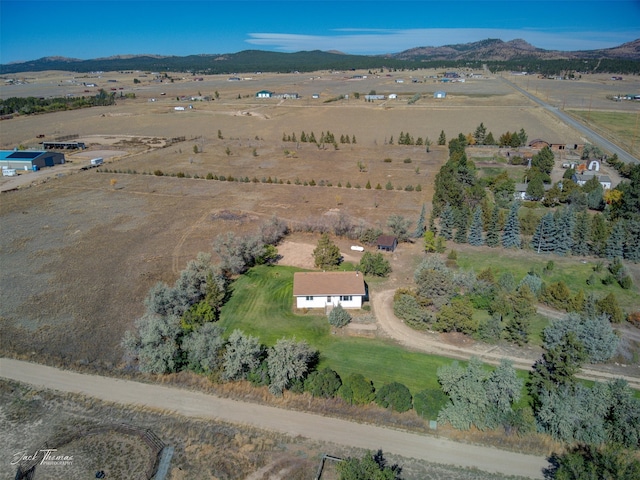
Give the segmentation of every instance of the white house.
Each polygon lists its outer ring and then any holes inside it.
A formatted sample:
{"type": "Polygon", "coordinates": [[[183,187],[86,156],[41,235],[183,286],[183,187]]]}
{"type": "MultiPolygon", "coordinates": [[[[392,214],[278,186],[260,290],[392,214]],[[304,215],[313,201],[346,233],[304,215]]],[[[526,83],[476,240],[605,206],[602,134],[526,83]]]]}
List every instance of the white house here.
{"type": "Polygon", "coordinates": [[[397,99],[397,94],[393,93],[388,95],[388,99],[397,99]]]}
{"type": "Polygon", "coordinates": [[[271,98],[273,94],[273,92],[266,90],[262,90],[258,92],[257,91],[256,96],[258,98],[271,98]]]}
{"type": "Polygon", "coordinates": [[[586,172],[582,173],[577,173],[573,175],[573,179],[577,185],[582,186],[594,177],[596,177],[601,185],[606,190],[612,188],[612,182],[610,178],[606,175],[601,175],[591,172],[586,172]]]}
{"type": "Polygon", "coordinates": [[[340,305],[344,308],[361,308],[366,292],[363,275],[359,272],[294,272],[293,295],[296,299],[296,308],[323,308],[340,305]]]}
{"type": "Polygon", "coordinates": [[[446,98],[446,92],[444,91],[438,91],[434,92],[434,98],[438,99],[445,98],[446,98]]]}

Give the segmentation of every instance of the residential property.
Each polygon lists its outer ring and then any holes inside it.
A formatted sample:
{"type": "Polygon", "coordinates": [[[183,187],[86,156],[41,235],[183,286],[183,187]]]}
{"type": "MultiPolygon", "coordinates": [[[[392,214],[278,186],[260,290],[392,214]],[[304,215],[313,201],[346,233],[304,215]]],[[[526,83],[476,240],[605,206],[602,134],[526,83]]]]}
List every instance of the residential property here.
{"type": "Polygon", "coordinates": [[[393,93],[388,95],[388,99],[397,99],[397,94],[393,93]]]}
{"type": "Polygon", "coordinates": [[[378,100],[385,100],[385,95],[373,94],[369,94],[365,95],[365,100],[369,101],[378,100]]]}
{"type": "Polygon", "coordinates": [[[581,173],[575,173],[572,178],[577,185],[582,186],[590,180],[596,177],[601,185],[606,190],[612,188],[612,183],[610,178],[606,175],[602,175],[592,172],[586,172],[581,173]]]}
{"type": "Polygon", "coordinates": [[[377,241],[377,249],[390,252],[394,252],[397,246],[398,242],[397,237],[388,235],[381,235],[377,241]]]}
{"type": "Polygon", "coordinates": [[[256,98],[270,98],[273,96],[273,92],[266,90],[262,90],[256,93],[256,98]]]}
{"type": "Polygon", "coordinates": [[[53,166],[57,164],[65,164],[65,159],[64,154],[56,152],[29,150],[2,150],[0,153],[0,167],[8,169],[23,170],[37,170],[41,168],[53,166]]]}
{"type": "Polygon", "coordinates": [[[434,98],[439,99],[446,98],[446,92],[441,90],[439,91],[434,92],[434,98]]]}
{"type": "MultiPolygon", "coordinates": [[[[528,183],[515,183],[514,198],[518,200],[526,200],[524,201],[532,200],[527,194],[528,183]]],[[[551,189],[553,185],[544,182],[543,187],[545,192],[551,189]]]]}
{"type": "Polygon", "coordinates": [[[339,304],[344,308],[360,308],[366,296],[366,289],[363,275],[359,272],[294,272],[293,291],[297,308],[322,308],[333,307],[339,304]]]}
{"type": "Polygon", "coordinates": [[[292,93],[272,93],[271,97],[275,98],[286,99],[296,99],[300,98],[299,94],[294,92],[292,93]]]}

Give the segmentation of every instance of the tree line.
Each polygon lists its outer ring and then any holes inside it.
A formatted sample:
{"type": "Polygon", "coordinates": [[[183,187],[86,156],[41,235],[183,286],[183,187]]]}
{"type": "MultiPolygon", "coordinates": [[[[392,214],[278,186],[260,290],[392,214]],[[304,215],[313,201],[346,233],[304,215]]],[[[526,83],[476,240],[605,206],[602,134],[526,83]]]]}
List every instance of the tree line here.
{"type": "Polygon", "coordinates": [[[12,97],[5,99],[0,99],[0,115],[7,115],[14,114],[27,115],[65,110],[71,110],[96,106],[106,106],[115,104],[115,92],[107,92],[101,88],[96,96],[41,98],[43,97],[12,97]]]}

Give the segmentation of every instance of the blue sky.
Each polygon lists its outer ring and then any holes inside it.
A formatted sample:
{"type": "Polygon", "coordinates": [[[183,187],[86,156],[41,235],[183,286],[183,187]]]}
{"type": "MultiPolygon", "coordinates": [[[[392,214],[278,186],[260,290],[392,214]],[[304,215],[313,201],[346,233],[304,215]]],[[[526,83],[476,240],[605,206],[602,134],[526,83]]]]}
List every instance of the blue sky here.
{"type": "Polygon", "coordinates": [[[439,1],[367,1],[363,0],[323,1],[304,0],[286,1],[237,0],[233,1],[124,1],[114,0],[92,1],[73,0],[63,1],[0,0],[0,63],[31,60],[47,56],[59,56],[86,59],[122,54],[147,54],[176,55],[230,53],[251,49],[290,52],[305,50],[337,50],[351,54],[372,54],[395,53],[418,46],[436,46],[497,38],[507,41],[519,37],[540,48],[568,50],[607,48],[640,38],[640,1],[618,0],[601,1],[581,0],[532,1],[524,0],[476,1],[457,0],[439,1]]]}

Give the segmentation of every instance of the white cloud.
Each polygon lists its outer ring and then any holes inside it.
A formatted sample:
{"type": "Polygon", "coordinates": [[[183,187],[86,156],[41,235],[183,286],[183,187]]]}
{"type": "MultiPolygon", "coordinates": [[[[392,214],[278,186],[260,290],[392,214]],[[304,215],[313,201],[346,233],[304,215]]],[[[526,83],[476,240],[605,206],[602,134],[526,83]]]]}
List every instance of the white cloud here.
{"type": "Polygon", "coordinates": [[[636,38],[638,32],[564,32],[560,33],[537,30],[447,28],[429,29],[385,30],[377,29],[355,29],[334,29],[335,34],[327,35],[311,35],[280,33],[250,33],[246,43],[268,47],[287,52],[307,50],[337,50],[352,54],[372,54],[395,53],[414,47],[447,45],[472,42],[490,38],[498,38],[506,41],[521,38],[538,48],[565,50],[588,50],[613,47],[636,38]]]}

